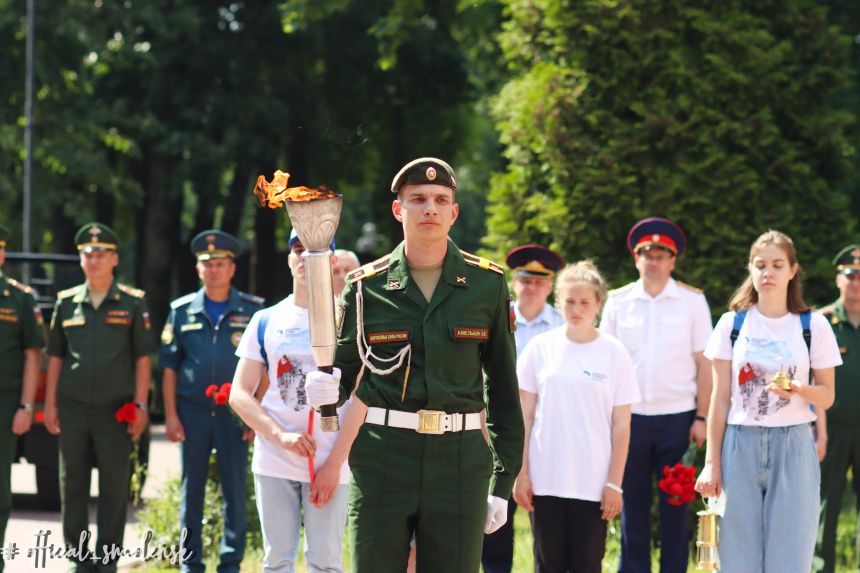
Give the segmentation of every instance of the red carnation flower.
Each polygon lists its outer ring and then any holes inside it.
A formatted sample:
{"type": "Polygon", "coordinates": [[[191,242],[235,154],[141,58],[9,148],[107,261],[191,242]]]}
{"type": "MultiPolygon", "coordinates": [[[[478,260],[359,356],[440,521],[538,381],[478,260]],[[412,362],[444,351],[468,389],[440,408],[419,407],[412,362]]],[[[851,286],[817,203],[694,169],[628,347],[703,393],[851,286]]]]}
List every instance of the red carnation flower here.
{"type": "Polygon", "coordinates": [[[45,419],[45,415],[43,411],[37,411],[34,415],[34,421],[38,423],[43,424],[45,419]]]}
{"type": "Polygon", "coordinates": [[[228,382],[221,385],[220,392],[222,392],[229,396],[232,387],[232,383],[228,382]]]}
{"type": "Polygon", "coordinates": [[[214,396],[214,400],[217,405],[223,405],[227,403],[230,396],[222,390],[217,392],[214,396]]]}
{"type": "Polygon", "coordinates": [[[126,403],[118,409],[115,415],[115,419],[119,422],[132,423],[136,421],[137,417],[137,406],[133,403],[126,403]]]}
{"type": "Polygon", "coordinates": [[[209,386],[208,386],[205,392],[206,396],[211,398],[219,389],[217,385],[213,384],[209,386]]]}

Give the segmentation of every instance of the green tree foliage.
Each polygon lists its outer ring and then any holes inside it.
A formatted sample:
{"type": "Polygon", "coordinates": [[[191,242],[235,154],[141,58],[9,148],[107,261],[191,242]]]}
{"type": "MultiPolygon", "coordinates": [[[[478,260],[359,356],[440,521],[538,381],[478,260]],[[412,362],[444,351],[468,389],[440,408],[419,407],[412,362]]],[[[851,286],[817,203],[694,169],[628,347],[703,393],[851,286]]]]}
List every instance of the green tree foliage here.
{"type": "Polygon", "coordinates": [[[727,0],[699,5],[667,0],[644,2],[593,0],[571,3],[560,0],[505,0],[510,16],[500,41],[515,75],[494,101],[494,110],[509,166],[494,180],[486,245],[500,253],[520,242],[537,241],[558,247],[568,261],[591,256],[616,286],[636,277],[624,240],[634,221],[649,216],[668,216],[687,231],[689,247],[676,272],[681,278],[706,290],[715,312],[721,311],[743,275],[751,241],[768,228],[782,229],[795,239],[801,261],[811,275],[809,300],[822,303],[833,297],[831,257],[848,238],[852,225],[845,197],[835,190],[846,172],[848,149],[843,132],[851,114],[826,104],[846,80],[846,39],[828,25],[825,8],[809,0],[771,0],[754,3],[727,0]]]}

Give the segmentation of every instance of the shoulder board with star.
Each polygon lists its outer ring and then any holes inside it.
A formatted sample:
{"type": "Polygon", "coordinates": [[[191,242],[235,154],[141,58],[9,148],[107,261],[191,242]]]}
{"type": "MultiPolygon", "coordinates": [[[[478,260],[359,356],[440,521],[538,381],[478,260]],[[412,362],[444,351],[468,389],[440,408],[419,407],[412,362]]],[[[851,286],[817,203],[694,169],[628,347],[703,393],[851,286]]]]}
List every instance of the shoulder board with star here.
{"type": "Polygon", "coordinates": [[[260,306],[265,306],[265,300],[264,298],[240,291],[239,292],[239,297],[247,301],[260,306]]]}
{"type": "Polygon", "coordinates": [[[175,300],[170,303],[170,307],[173,309],[177,309],[183,306],[191,303],[194,299],[197,293],[190,293],[179,298],[175,300]]]}
{"type": "Polygon", "coordinates": [[[117,283],[117,288],[121,291],[135,298],[145,298],[145,291],[135,288],[119,283],[117,283]]]}
{"type": "Polygon", "coordinates": [[[347,275],[346,280],[347,284],[352,284],[360,280],[371,277],[379,273],[388,269],[390,258],[390,254],[365,265],[347,275]]]}
{"type": "Polygon", "coordinates": [[[57,294],[57,299],[62,299],[69,298],[79,293],[83,287],[83,285],[79,285],[74,287],[61,291],[57,294]]]}
{"type": "Polygon", "coordinates": [[[683,288],[693,292],[697,294],[702,294],[703,290],[697,288],[687,284],[680,281],[676,281],[679,286],[683,288]]]}
{"type": "Polygon", "coordinates": [[[636,283],[630,283],[626,285],[609,291],[608,296],[613,296],[624,293],[625,292],[631,289],[635,284],[636,283]]]}
{"type": "Polygon", "coordinates": [[[505,274],[504,268],[500,265],[485,258],[461,250],[461,254],[462,254],[466,263],[486,270],[490,270],[499,274],[505,274]]]}
{"type": "Polygon", "coordinates": [[[15,280],[11,278],[7,278],[8,284],[28,294],[33,295],[35,293],[34,289],[15,280]]]}

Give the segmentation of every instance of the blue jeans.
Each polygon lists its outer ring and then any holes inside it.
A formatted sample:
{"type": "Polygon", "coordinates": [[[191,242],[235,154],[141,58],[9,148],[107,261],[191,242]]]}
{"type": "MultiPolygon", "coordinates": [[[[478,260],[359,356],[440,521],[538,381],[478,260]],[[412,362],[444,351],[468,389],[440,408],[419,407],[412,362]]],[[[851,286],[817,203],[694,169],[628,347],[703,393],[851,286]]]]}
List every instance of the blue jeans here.
{"type": "Polygon", "coordinates": [[[342,554],[347,508],[347,486],[343,484],[337,487],[331,501],[319,509],[310,502],[310,483],[277,478],[255,474],[256,499],[264,542],[264,573],[294,573],[300,540],[300,535],[303,523],[305,528],[305,559],[310,573],[343,573],[342,554]]]}
{"type": "Polygon", "coordinates": [[[720,520],[719,539],[720,570],[733,573],[808,573],[811,568],[818,524],[820,469],[810,427],[806,424],[774,428],[732,425],[727,426],[722,449],[722,484],[727,498],[725,516],[720,520]]]}

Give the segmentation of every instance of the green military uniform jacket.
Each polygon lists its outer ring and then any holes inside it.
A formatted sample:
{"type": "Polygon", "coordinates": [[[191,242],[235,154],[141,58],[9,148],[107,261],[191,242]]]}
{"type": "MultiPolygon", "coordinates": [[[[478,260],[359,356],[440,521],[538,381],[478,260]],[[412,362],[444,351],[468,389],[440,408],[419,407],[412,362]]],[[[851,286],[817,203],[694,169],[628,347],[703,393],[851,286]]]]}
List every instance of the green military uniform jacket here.
{"type": "Polygon", "coordinates": [[[860,428],[860,418],[858,414],[860,410],[860,329],[856,329],[848,320],[844,306],[840,299],[819,311],[829,319],[838,343],[843,363],[835,369],[835,402],[827,411],[827,417],[828,423],[834,422],[853,427],[860,428]]]}
{"type": "Polygon", "coordinates": [[[135,389],[135,364],[137,359],[150,353],[149,319],[143,291],[113,281],[104,300],[96,311],[91,304],[86,283],[59,293],[52,319],[47,354],[64,360],[57,391],[59,400],[97,407],[113,406],[133,400],[135,389]]]}
{"type": "MultiPolygon", "coordinates": [[[[365,369],[357,395],[367,406],[412,412],[428,409],[454,413],[472,413],[487,409],[487,424],[494,461],[494,472],[490,482],[490,494],[508,500],[522,461],[524,430],[516,371],[516,354],[512,323],[511,303],[506,278],[501,267],[484,259],[461,252],[450,240],[441,276],[429,304],[410,275],[402,242],[391,254],[352,273],[339,303],[338,342],[335,365],[342,370],[341,403],[352,393],[362,364],[357,348],[356,296],[360,284],[363,298],[363,336],[375,355],[383,359],[392,357],[407,344],[412,344],[411,360],[407,358],[401,367],[388,375],[379,375],[365,369]],[[401,400],[407,370],[408,378],[405,397],[401,400]]],[[[394,363],[371,360],[378,369],[388,370],[394,363]]]]}
{"type": "Polygon", "coordinates": [[[24,361],[23,351],[32,348],[42,348],[45,344],[41,313],[36,306],[31,289],[10,278],[0,274],[0,391],[19,390],[22,385],[24,361]]]}

